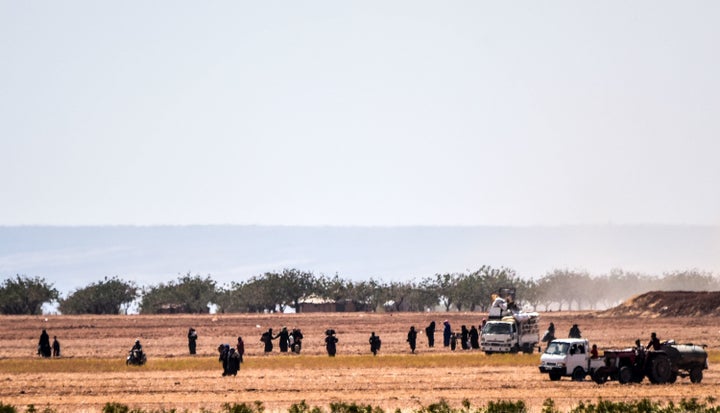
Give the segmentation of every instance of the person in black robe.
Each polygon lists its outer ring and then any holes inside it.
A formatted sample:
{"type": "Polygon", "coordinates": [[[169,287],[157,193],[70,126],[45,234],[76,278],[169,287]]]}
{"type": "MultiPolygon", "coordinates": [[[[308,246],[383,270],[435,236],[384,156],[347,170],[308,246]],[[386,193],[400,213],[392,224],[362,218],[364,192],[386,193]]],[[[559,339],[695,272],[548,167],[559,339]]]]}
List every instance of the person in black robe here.
{"type": "Polygon", "coordinates": [[[470,347],[473,349],[478,349],[480,348],[479,343],[479,333],[476,327],[474,325],[470,327],[469,334],[470,347]]]}
{"type": "Polygon", "coordinates": [[[431,321],[431,323],[425,328],[425,332],[427,337],[428,343],[428,347],[433,348],[434,346],[435,321],[431,321]]]}
{"type": "Polygon", "coordinates": [[[57,336],[54,336],[54,339],[52,345],[52,353],[53,357],[60,357],[60,344],[58,340],[57,341],[57,336]]]}
{"type": "Polygon", "coordinates": [[[411,326],[407,336],[407,341],[409,344],[411,351],[411,353],[415,353],[416,346],[417,332],[414,326],[411,326]]]}
{"type": "Polygon", "coordinates": [[[464,351],[465,350],[469,349],[469,331],[465,325],[462,325],[461,328],[460,341],[461,339],[461,347],[464,351]]]}
{"type": "Polygon", "coordinates": [[[262,334],[260,341],[264,343],[264,353],[268,353],[272,352],[273,348],[273,344],[272,341],[274,337],[273,338],[272,328],[271,328],[266,331],[266,332],[262,334]]]}
{"type": "Polygon", "coordinates": [[[451,326],[448,320],[445,320],[443,324],[443,343],[444,347],[448,347],[450,345],[452,332],[451,327],[451,326]]]}
{"type": "Polygon", "coordinates": [[[44,357],[49,358],[52,354],[52,350],[48,334],[45,329],[43,329],[39,340],[38,347],[38,354],[44,357]]]}
{"type": "Polygon", "coordinates": [[[280,333],[274,338],[279,338],[279,346],[280,352],[288,352],[289,342],[289,333],[287,329],[287,327],[283,327],[280,333]]]}
{"type": "Polygon", "coordinates": [[[336,346],[338,341],[339,341],[335,336],[335,331],[331,329],[327,330],[326,331],[326,339],[325,337],[326,348],[327,352],[330,357],[334,357],[336,354],[336,346]]]}
{"type": "Polygon", "coordinates": [[[370,350],[374,356],[376,356],[381,347],[381,341],[379,337],[380,336],[375,335],[375,332],[371,332],[371,335],[369,339],[370,349],[370,350]]]}
{"type": "Polygon", "coordinates": [[[194,328],[190,328],[187,335],[188,339],[188,342],[189,354],[194,355],[196,354],[196,342],[198,337],[195,329],[194,328]]]}

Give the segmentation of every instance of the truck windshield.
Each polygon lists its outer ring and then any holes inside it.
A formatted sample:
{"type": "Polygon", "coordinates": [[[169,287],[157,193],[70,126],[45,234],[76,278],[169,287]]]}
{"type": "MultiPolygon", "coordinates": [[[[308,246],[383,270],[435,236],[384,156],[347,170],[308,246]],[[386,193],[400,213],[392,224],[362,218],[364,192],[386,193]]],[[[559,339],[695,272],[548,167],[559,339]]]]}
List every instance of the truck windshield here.
{"type": "Polygon", "coordinates": [[[483,333],[488,334],[511,334],[511,324],[507,323],[488,323],[483,329],[483,333]]]}
{"type": "Polygon", "coordinates": [[[556,342],[551,342],[547,348],[545,352],[546,354],[561,355],[567,354],[569,348],[569,344],[568,343],[556,342]]]}

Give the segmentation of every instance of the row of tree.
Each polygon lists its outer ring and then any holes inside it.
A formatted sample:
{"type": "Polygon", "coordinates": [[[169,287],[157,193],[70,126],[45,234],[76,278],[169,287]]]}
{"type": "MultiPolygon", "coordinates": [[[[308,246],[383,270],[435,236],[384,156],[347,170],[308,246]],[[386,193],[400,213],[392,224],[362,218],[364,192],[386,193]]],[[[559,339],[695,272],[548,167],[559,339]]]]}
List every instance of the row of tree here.
{"type": "Polygon", "coordinates": [[[681,271],[655,276],[618,270],[599,276],[592,276],[587,272],[556,269],[535,280],[521,279],[513,269],[484,266],[473,272],[438,274],[415,281],[395,281],[387,283],[373,279],[362,281],[354,281],[338,276],[317,276],[310,272],[291,269],[254,276],[246,281],[220,286],[209,276],[185,274],[172,281],[140,289],[135,283],[115,277],[99,281],[78,289],[62,299],[52,284],[39,277],[16,276],[5,280],[0,287],[0,311],[4,314],[40,314],[44,303],[57,301],[59,311],[64,314],[117,314],[126,312],[132,303],[138,303],[139,312],[149,314],[164,312],[187,313],[208,313],[213,305],[219,312],[283,312],[290,308],[301,312],[301,301],[313,297],[338,302],[352,302],[371,311],[486,311],[493,294],[503,287],[515,287],[518,303],[534,310],[573,310],[606,308],[617,304],[633,295],[652,290],[720,290],[720,281],[713,274],[696,271],[681,271]]]}

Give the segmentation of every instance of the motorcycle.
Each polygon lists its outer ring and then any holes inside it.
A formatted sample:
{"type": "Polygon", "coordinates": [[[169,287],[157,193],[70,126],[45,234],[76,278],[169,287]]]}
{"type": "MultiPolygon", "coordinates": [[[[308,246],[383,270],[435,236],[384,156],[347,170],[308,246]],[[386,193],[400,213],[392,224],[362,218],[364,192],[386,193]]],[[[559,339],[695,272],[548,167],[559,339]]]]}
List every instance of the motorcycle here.
{"type": "Polygon", "coordinates": [[[145,364],[147,360],[146,355],[142,352],[135,350],[131,350],[128,355],[128,356],[126,360],[126,365],[134,365],[141,366],[145,364]]]}

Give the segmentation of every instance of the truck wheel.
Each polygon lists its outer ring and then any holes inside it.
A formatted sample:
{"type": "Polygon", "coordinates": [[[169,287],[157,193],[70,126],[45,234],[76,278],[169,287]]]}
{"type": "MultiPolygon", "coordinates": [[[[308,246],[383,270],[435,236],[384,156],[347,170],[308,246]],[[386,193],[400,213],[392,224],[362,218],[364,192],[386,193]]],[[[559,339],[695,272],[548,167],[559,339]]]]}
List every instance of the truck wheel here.
{"type": "Polygon", "coordinates": [[[510,352],[513,354],[517,354],[520,350],[520,348],[518,344],[516,344],[511,348],[510,352]]]}
{"type": "Polygon", "coordinates": [[[702,368],[698,367],[696,367],[690,370],[690,379],[693,384],[701,383],[703,377],[703,373],[702,368]]]}
{"type": "Polygon", "coordinates": [[[582,367],[578,366],[573,370],[572,375],[572,380],[575,381],[583,381],[586,375],[586,374],[582,367]]]}
{"type": "Polygon", "coordinates": [[[549,373],[549,377],[551,381],[556,381],[560,380],[562,376],[561,375],[559,372],[552,371],[550,372],[549,373]]]}
{"type": "Polygon", "coordinates": [[[648,376],[650,380],[653,384],[664,384],[669,380],[672,373],[670,360],[667,356],[663,354],[659,354],[650,361],[648,376]]]}
{"type": "Polygon", "coordinates": [[[631,382],[633,377],[633,373],[631,368],[627,366],[624,366],[619,369],[618,376],[618,380],[620,384],[627,384],[631,382]]]}

